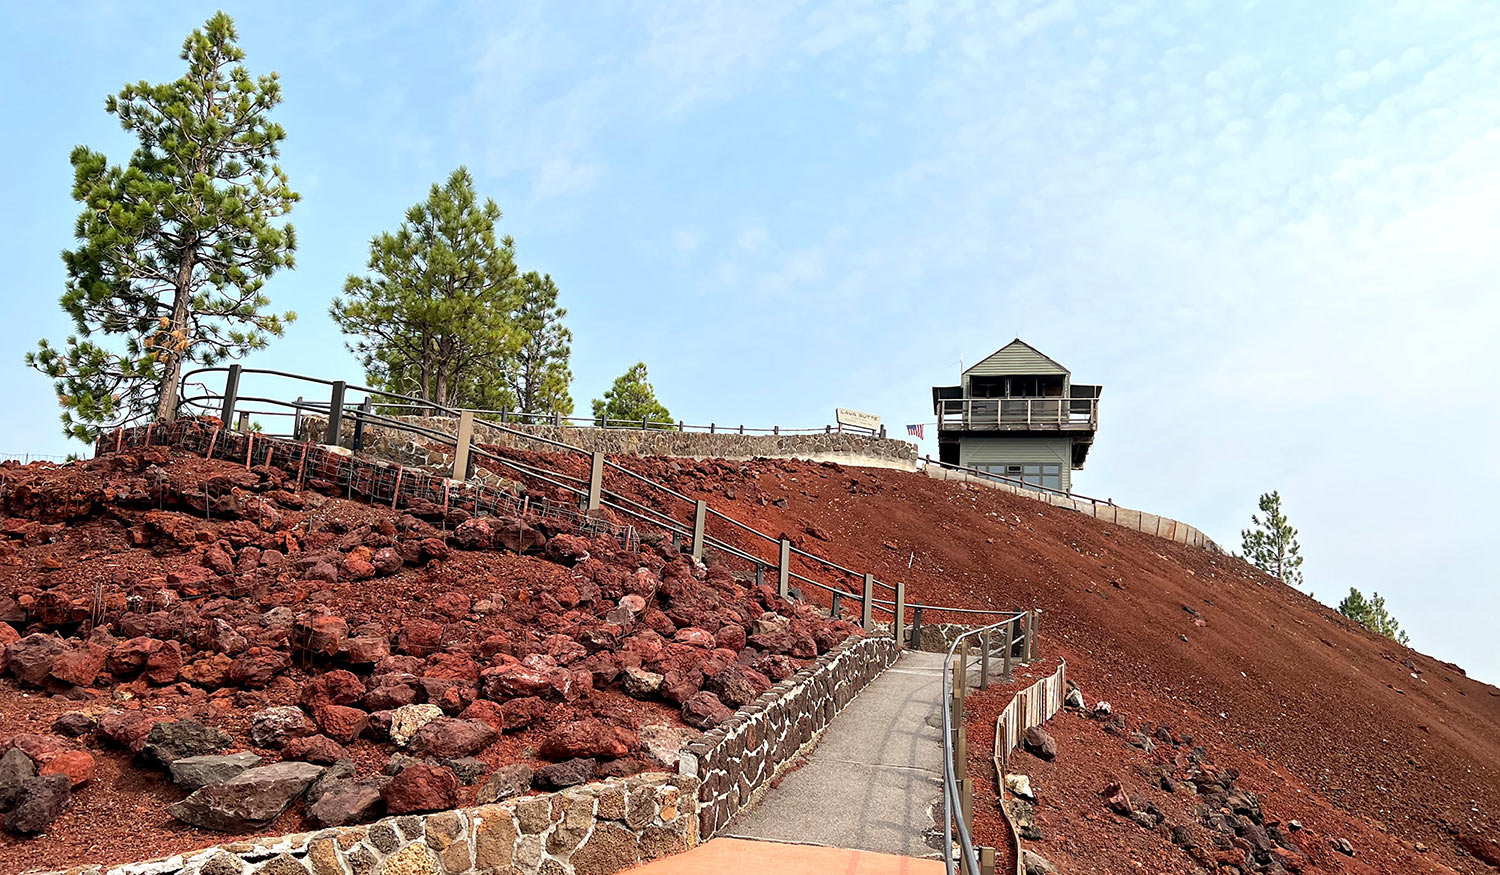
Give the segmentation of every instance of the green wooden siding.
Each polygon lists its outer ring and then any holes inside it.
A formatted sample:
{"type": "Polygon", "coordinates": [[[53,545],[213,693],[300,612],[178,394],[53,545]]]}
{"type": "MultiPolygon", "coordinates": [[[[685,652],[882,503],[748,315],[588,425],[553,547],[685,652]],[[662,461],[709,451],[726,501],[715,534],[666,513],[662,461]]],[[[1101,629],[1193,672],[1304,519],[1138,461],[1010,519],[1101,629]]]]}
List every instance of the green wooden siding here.
{"type": "Polygon", "coordinates": [[[1070,372],[1020,340],[1014,341],[965,371],[965,376],[1030,375],[1065,375],[1070,372]]]}
{"type": "Polygon", "coordinates": [[[1072,438],[1068,437],[964,437],[959,440],[959,464],[963,466],[1032,463],[1060,465],[1062,489],[1067,490],[1071,488],[1072,453],[1072,438]]]}

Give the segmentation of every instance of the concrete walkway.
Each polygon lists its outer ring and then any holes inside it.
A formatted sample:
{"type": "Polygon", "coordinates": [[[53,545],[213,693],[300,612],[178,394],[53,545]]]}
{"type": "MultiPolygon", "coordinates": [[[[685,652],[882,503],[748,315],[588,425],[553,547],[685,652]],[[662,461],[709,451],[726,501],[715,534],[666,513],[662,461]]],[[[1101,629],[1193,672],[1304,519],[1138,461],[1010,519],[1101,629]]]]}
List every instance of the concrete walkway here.
{"type": "Polygon", "coordinates": [[[939,860],[918,860],[864,851],[764,842],[755,842],[720,837],[705,843],[685,853],[660,859],[632,870],[639,875],[719,875],[724,872],[739,875],[876,875],[941,875],[943,867],[939,860]]]}
{"type": "Polygon", "coordinates": [[[873,681],[833,720],[804,766],[785,775],[776,789],[769,790],[755,808],[738,814],[721,832],[722,836],[802,843],[912,857],[937,857],[941,839],[928,843],[938,825],[932,811],[941,799],[941,698],[942,654],[905,651],[896,664],[873,681]]]}

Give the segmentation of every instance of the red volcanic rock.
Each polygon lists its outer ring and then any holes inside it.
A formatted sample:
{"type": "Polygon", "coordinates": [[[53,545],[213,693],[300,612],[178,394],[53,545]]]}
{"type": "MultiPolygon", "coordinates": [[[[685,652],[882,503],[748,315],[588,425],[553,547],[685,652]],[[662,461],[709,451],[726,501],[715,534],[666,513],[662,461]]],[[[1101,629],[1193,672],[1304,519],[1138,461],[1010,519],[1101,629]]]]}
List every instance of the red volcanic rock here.
{"type": "Polygon", "coordinates": [[[455,545],[464,550],[481,550],[488,549],[494,541],[494,536],[489,518],[476,518],[463,522],[453,530],[453,540],[455,545]]]}
{"type": "Polygon", "coordinates": [[[104,648],[91,644],[81,644],[74,646],[59,654],[52,663],[50,674],[56,680],[77,686],[91,686],[104,667],[106,652],[104,648]]]}
{"type": "Polygon", "coordinates": [[[597,689],[603,689],[613,682],[622,673],[622,666],[619,657],[608,651],[601,650],[592,654],[582,662],[582,667],[590,673],[592,680],[592,686],[597,689]]]}
{"type": "Polygon", "coordinates": [[[285,653],[265,647],[258,646],[250,648],[232,662],[227,676],[231,682],[238,685],[253,688],[264,687],[277,674],[290,666],[290,661],[285,653]]]}
{"type": "Polygon", "coordinates": [[[307,622],[298,624],[295,632],[297,645],[304,648],[309,652],[329,656],[335,655],[342,651],[348,638],[348,624],[343,618],[330,615],[319,615],[307,622]]]}
{"type": "Polygon", "coordinates": [[[627,755],[639,742],[634,733],[622,727],[610,727],[590,717],[566,723],[547,736],[538,751],[539,755],[549,760],[558,761],[580,758],[616,759],[627,755]]]}
{"type": "Polygon", "coordinates": [[[493,546],[517,553],[530,553],[541,549],[546,541],[545,536],[540,532],[515,520],[510,520],[493,527],[494,535],[493,546]]]}
{"type": "Polygon", "coordinates": [[[452,759],[471,756],[480,752],[498,738],[497,730],[484,721],[449,718],[437,718],[424,725],[411,739],[408,746],[412,754],[442,759],[452,759]]]}
{"type": "Polygon", "coordinates": [[[375,551],[372,555],[370,561],[374,568],[376,573],[383,576],[387,576],[400,571],[404,564],[402,557],[394,548],[385,547],[375,551]]]}
{"type": "Polygon", "coordinates": [[[376,573],[376,568],[370,560],[362,556],[351,554],[340,563],[340,573],[344,579],[355,580],[364,580],[374,577],[376,573]]]}
{"type": "Polygon", "coordinates": [[[420,541],[417,545],[422,556],[429,559],[438,560],[448,559],[450,552],[448,545],[438,538],[427,538],[420,541]]]}
{"type": "Polygon", "coordinates": [[[405,654],[422,657],[438,651],[441,646],[443,627],[435,622],[423,619],[416,619],[407,622],[402,626],[398,640],[398,647],[405,654]]]}
{"type": "Polygon", "coordinates": [[[390,710],[415,703],[417,697],[416,690],[412,685],[402,682],[385,683],[369,691],[362,700],[362,704],[366,707],[373,710],[390,710]]]}
{"type": "Polygon", "coordinates": [[[726,705],[737,708],[750,704],[771,686],[769,680],[757,672],[734,663],[707,677],[704,688],[716,694],[726,705]]]}
{"type": "Polygon", "coordinates": [[[217,653],[194,661],[181,668],[180,676],[182,680],[210,690],[221,688],[227,681],[229,669],[233,662],[231,658],[221,653],[217,653]]]}
{"type": "Polygon", "coordinates": [[[467,594],[460,592],[453,591],[442,593],[433,600],[432,606],[434,610],[451,620],[458,620],[467,616],[471,608],[471,600],[467,594]]]}
{"type": "Polygon", "coordinates": [[[295,760],[324,765],[331,764],[344,757],[344,749],[335,741],[323,734],[292,738],[282,747],[282,756],[284,760],[295,760]]]}
{"type": "Polygon", "coordinates": [[[717,726],[727,720],[733,715],[733,711],[726,707],[714,693],[702,691],[695,694],[682,705],[682,719],[691,726],[706,730],[717,726]]]}
{"type": "Polygon", "coordinates": [[[70,786],[76,788],[89,781],[93,778],[95,767],[94,757],[86,751],[78,750],[71,750],[58,753],[43,763],[38,770],[39,775],[61,774],[68,778],[70,786]]]}
{"type": "Polygon", "coordinates": [[[385,801],[388,812],[393,815],[450,809],[456,807],[459,782],[454,772],[448,768],[424,762],[418,762],[405,768],[383,787],[380,792],[385,801]]]}
{"type": "Polygon", "coordinates": [[[183,659],[181,645],[175,641],[163,641],[161,646],[148,655],[142,674],[149,682],[160,685],[170,684],[177,680],[183,668],[183,659]]]}
{"type": "Polygon", "coordinates": [[[143,669],[149,657],[163,646],[163,642],[150,637],[138,636],[118,643],[110,650],[106,662],[109,671],[119,677],[129,677],[143,669]]]}
{"type": "MultiPolygon", "coordinates": [[[[459,715],[460,719],[482,721],[497,731],[504,729],[504,715],[503,706],[489,700],[479,699],[467,706],[459,715]]],[[[523,700],[511,700],[510,704],[523,700]]]]}
{"type": "Polygon", "coordinates": [[[336,583],[338,579],[338,572],[334,565],[325,561],[320,561],[313,564],[303,572],[303,580],[313,582],[336,583]]]}
{"type": "Polygon", "coordinates": [[[378,663],[390,655],[390,646],[388,641],[384,636],[360,635],[346,641],[341,656],[351,664],[360,665],[369,665],[378,663]]]}
{"type": "Polygon", "coordinates": [[[747,637],[744,627],[737,625],[726,625],[720,629],[715,636],[716,646],[737,652],[743,649],[747,643],[747,637]]]}
{"type": "Polygon", "coordinates": [[[39,733],[22,733],[14,736],[0,746],[0,754],[13,748],[19,749],[38,765],[44,764],[67,750],[67,742],[62,738],[55,735],[39,733]]]}
{"type": "Polygon", "coordinates": [[[588,541],[575,535],[559,534],[547,541],[545,551],[548,558],[565,565],[573,566],[589,558],[588,541]]]}
{"type": "Polygon", "coordinates": [[[319,675],[303,685],[300,694],[300,701],[309,705],[324,703],[336,705],[351,705],[361,700],[366,694],[365,686],[356,675],[346,670],[338,669],[319,675]]]}
{"type": "Polygon", "coordinates": [[[680,704],[684,703],[701,689],[704,679],[702,672],[695,668],[673,669],[666,672],[663,676],[660,689],[663,698],[670,702],[680,704]]]}
{"type": "Polygon", "coordinates": [[[713,649],[716,645],[715,636],[702,628],[690,627],[679,629],[674,636],[674,641],[692,646],[713,649]]]}
{"type": "Polygon", "coordinates": [[[587,654],[587,650],[573,638],[567,635],[555,634],[546,637],[542,642],[545,654],[550,657],[559,665],[567,665],[584,658],[587,654]]]}
{"type": "Polygon", "coordinates": [[[100,720],[98,726],[98,735],[136,753],[142,751],[157,719],[139,711],[109,711],[100,720]]]}
{"type": "Polygon", "coordinates": [[[484,669],[481,673],[480,683],[482,694],[487,698],[498,701],[514,698],[544,696],[554,692],[553,674],[555,670],[551,672],[520,664],[510,664],[484,669]]]}
{"type": "Polygon", "coordinates": [[[550,707],[541,699],[536,697],[523,697],[509,700],[499,705],[500,729],[504,731],[515,731],[524,729],[545,718],[550,711],[550,707]]]}
{"type": "Polygon", "coordinates": [[[319,702],[312,706],[312,713],[318,727],[324,734],[338,742],[347,743],[358,737],[369,722],[369,714],[359,709],[342,705],[319,702]]]}

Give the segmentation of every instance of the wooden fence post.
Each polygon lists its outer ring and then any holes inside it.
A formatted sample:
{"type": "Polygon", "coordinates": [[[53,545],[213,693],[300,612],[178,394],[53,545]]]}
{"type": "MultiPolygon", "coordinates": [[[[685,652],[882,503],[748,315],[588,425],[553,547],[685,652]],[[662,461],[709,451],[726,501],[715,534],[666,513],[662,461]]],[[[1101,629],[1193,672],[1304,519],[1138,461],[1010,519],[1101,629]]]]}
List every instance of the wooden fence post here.
{"type": "Polygon", "coordinates": [[[899,647],[903,645],[904,619],[905,613],[905,584],[898,581],[895,585],[895,597],[893,625],[893,637],[899,647]]]}
{"type": "Polygon", "coordinates": [[[980,869],[981,875],[996,875],[996,850],[994,847],[984,846],[979,848],[980,860],[980,869]]]}
{"type": "Polygon", "coordinates": [[[692,555],[694,559],[701,561],[703,553],[703,545],[705,533],[707,505],[705,500],[698,500],[695,504],[693,537],[692,542],[692,555]]]}
{"type": "Polygon", "coordinates": [[[865,573],[862,600],[861,627],[867,632],[872,631],[874,622],[873,615],[874,586],[875,582],[873,574],[865,573]]]}
{"type": "Polygon", "coordinates": [[[451,476],[452,480],[463,481],[467,480],[470,450],[473,432],[474,415],[473,410],[461,410],[456,439],[455,454],[451,476]]]}
{"type": "Polygon", "coordinates": [[[779,544],[778,575],[778,593],[781,598],[785,599],[790,597],[789,589],[790,563],[790,549],[791,545],[788,539],[782,538],[779,544]]]}
{"type": "Polygon", "coordinates": [[[1012,663],[1015,640],[1015,629],[1016,617],[1013,616],[1006,621],[1004,639],[1005,643],[1003,655],[1003,679],[1008,684],[1012,679],[1012,663]]]}
{"type": "Polygon", "coordinates": [[[601,505],[602,495],[602,479],[604,470],[605,454],[601,451],[595,451],[592,455],[589,489],[586,510],[591,512],[598,510],[601,505]]]}

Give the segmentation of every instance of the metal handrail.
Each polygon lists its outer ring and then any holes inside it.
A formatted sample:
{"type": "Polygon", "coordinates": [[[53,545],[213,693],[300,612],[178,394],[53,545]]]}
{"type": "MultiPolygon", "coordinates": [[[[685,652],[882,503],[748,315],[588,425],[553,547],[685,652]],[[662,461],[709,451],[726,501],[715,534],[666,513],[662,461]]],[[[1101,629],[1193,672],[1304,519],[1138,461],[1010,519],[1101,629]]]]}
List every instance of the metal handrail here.
{"type": "MultiPolygon", "coordinates": [[[[968,631],[956,636],[947,651],[943,665],[941,710],[942,714],[944,833],[944,862],[946,875],[956,875],[958,862],[962,864],[967,875],[981,875],[977,852],[963,814],[960,785],[955,770],[952,717],[953,680],[952,661],[960,643],[971,637],[982,635],[1015,622],[1024,616],[1024,612],[1012,612],[1006,620],[968,631]],[[959,841],[959,860],[955,861],[952,853],[953,843],[953,826],[956,821],[959,841]]],[[[1022,652],[1027,653],[1033,643],[1024,637],[1009,639],[1012,649],[1017,641],[1023,641],[1022,652]]],[[[1023,636],[1031,636],[1031,629],[1023,623],[1023,636]]],[[[967,665],[961,682],[967,686],[967,665]]]]}

